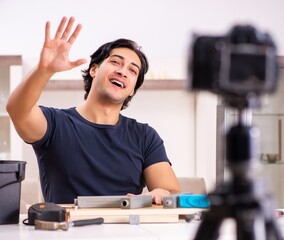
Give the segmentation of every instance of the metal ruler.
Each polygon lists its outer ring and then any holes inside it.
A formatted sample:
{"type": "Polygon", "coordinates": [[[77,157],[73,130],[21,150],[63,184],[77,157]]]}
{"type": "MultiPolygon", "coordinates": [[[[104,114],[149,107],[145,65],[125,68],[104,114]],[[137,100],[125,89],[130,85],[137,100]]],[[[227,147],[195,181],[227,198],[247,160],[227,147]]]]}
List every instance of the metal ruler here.
{"type": "Polygon", "coordinates": [[[74,201],[75,205],[79,207],[80,208],[115,208],[130,209],[147,207],[151,207],[152,205],[152,197],[149,195],[136,195],[138,196],[133,196],[129,197],[125,196],[78,196],[74,201]]]}

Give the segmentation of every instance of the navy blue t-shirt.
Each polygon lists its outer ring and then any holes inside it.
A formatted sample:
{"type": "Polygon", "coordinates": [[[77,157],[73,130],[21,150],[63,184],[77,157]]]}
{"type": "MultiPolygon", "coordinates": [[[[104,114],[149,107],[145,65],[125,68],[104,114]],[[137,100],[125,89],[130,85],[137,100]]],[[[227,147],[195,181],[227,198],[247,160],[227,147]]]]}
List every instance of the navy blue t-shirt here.
{"type": "Polygon", "coordinates": [[[65,109],[61,109],[49,108],[40,106],[47,120],[48,125],[47,130],[43,138],[32,145],[37,156],[40,174],[41,185],[45,201],[57,203],[73,203],[76,196],[85,196],[124,195],[128,193],[140,194],[145,184],[143,176],[143,170],[153,164],[160,162],[169,162],[164,145],[162,140],[154,129],[148,125],[140,123],[133,119],[120,115],[117,125],[109,125],[95,124],[85,119],[77,112],[75,108],[65,109]]]}

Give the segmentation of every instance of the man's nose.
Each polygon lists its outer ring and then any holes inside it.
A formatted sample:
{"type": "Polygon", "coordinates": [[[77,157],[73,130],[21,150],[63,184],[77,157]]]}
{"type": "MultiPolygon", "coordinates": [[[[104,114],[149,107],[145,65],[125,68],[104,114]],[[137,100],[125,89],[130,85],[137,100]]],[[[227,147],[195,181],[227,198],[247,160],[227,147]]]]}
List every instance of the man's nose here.
{"type": "Polygon", "coordinates": [[[127,77],[127,71],[126,67],[120,67],[120,68],[116,70],[116,72],[119,76],[126,77],[127,77]]]}

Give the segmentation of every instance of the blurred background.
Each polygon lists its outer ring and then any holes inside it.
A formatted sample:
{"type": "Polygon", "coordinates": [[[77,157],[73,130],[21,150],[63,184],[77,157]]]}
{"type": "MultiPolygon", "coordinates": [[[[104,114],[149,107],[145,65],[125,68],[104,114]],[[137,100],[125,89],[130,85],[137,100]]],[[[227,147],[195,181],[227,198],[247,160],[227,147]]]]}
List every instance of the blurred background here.
{"type": "MultiPolygon", "coordinates": [[[[31,146],[24,143],[17,135],[5,110],[5,105],[8,95],[21,80],[37,63],[44,38],[45,21],[51,21],[52,34],[56,31],[57,26],[63,16],[74,16],[77,23],[81,23],[83,28],[70,53],[71,59],[88,58],[103,43],[120,38],[129,38],[137,42],[148,57],[150,68],[143,88],[139,90],[127,109],[121,113],[134,118],[141,122],[147,122],[157,130],[164,141],[170,159],[177,176],[182,177],[204,177],[208,191],[214,187],[218,178],[225,173],[224,159],[220,159],[217,147],[220,124],[229,124],[235,113],[229,111],[217,117],[218,97],[209,93],[195,93],[184,90],[187,77],[187,62],[193,34],[225,35],[234,24],[252,24],[261,31],[269,32],[277,44],[279,56],[283,69],[284,41],[283,18],[284,1],[280,0],[245,1],[211,0],[190,1],[186,0],[145,0],[141,1],[117,0],[51,0],[47,1],[31,0],[0,0],[0,28],[1,32],[0,45],[0,159],[22,160],[27,161],[26,178],[25,183],[38,184],[38,172],[36,159],[31,146]]],[[[283,100],[284,92],[282,69],[279,90],[275,96],[264,96],[262,109],[255,110],[253,117],[254,123],[261,128],[261,134],[263,175],[267,177],[280,205],[284,205],[284,198],[279,191],[282,185],[283,167],[281,156],[282,148],[282,117],[284,113],[283,100]],[[277,154],[277,160],[273,162],[268,161],[267,154],[277,154]]],[[[83,101],[83,96],[81,72],[86,66],[81,66],[71,71],[56,74],[48,84],[40,99],[39,104],[56,107],[72,107],[83,101]]]]}

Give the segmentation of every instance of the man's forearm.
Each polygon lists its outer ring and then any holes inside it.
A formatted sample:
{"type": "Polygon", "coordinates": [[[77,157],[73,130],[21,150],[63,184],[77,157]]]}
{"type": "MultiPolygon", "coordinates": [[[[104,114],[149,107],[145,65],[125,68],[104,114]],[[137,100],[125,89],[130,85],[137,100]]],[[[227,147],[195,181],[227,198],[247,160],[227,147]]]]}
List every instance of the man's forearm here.
{"type": "Polygon", "coordinates": [[[52,74],[47,73],[42,69],[36,67],[16,88],[12,93],[9,98],[6,105],[7,111],[12,118],[20,118],[31,111],[33,107],[37,102],[46,84],[52,75],[52,74]]]}

